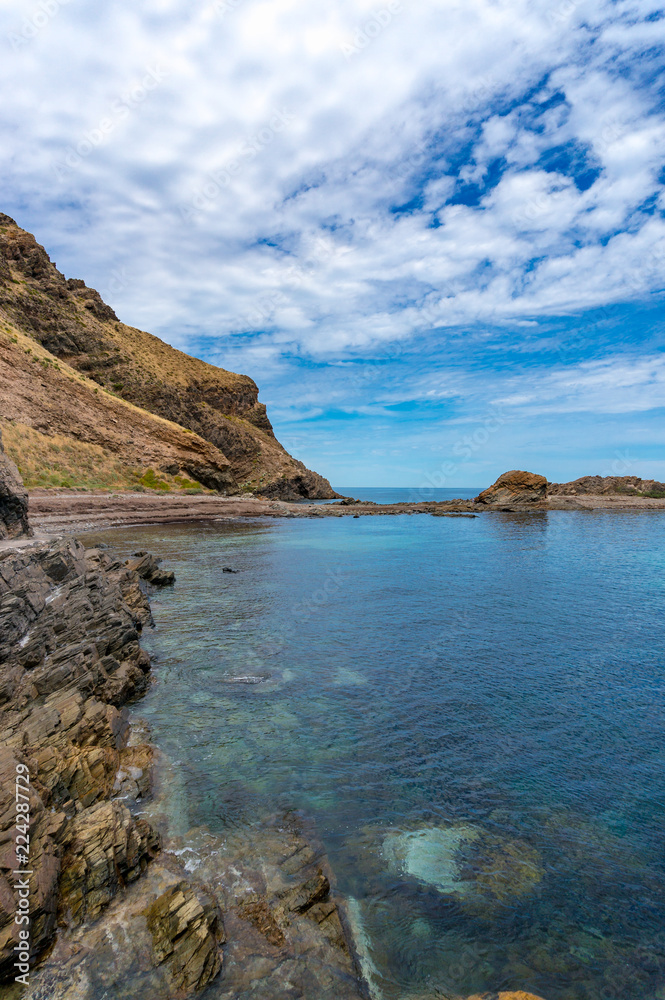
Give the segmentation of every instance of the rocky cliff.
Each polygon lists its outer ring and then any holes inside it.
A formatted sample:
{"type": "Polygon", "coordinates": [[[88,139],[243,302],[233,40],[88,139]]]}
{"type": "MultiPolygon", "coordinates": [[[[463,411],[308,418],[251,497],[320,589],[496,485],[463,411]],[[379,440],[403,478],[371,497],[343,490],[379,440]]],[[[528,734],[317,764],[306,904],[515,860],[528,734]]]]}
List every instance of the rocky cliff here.
{"type": "Polygon", "coordinates": [[[0,434],[0,539],[21,537],[30,533],[28,521],[28,495],[21,478],[17,467],[5,453],[0,434]]]}
{"type": "Polygon", "coordinates": [[[255,383],[247,376],[231,373],[177,351],[156,337],[120,322],[112,308],[80,279],[66,279],[32,235],[21,229],[10,217],[0,214],[0,385],[6,405],[1,416],[50,438],[56,434],[97,447],[110,459],[128,469],[154,467],[167,476],[186,476],[222,493],[248,490],[285,499],[334,497],[330,484],[289,455],[276,439],[255,383]]]}

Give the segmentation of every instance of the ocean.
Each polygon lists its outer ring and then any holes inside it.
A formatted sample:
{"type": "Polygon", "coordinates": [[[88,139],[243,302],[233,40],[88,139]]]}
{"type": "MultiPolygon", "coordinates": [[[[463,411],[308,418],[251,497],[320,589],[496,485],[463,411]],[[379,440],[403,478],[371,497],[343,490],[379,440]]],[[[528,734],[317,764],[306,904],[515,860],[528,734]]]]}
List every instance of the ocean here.
{"type": "MultiPolygon", "coordinates": [[[[133,712],[149,721],[154,739],[173,767],[172,824],[182,833],[201,824],[222,835],[277,810],[301,809],[316,822],[349,915],[376,1000],[428,1000],[518,989],[552,1000],[662,1000],[665,996],[665,750],[663,625],[665,608],[665,518],[661,513],[551,512],[485,514],[473,520],[414,516],[255,521],[115,529],[96,536],[124,553],[143,548],[159,553],[178,578],[175,587],[157,593],[152,603],[156,626],[143,641],[154,656],[155,685],[133,712]]],[[[339,490],[366,499],[393,500],[401,491],[339,490]]]]}

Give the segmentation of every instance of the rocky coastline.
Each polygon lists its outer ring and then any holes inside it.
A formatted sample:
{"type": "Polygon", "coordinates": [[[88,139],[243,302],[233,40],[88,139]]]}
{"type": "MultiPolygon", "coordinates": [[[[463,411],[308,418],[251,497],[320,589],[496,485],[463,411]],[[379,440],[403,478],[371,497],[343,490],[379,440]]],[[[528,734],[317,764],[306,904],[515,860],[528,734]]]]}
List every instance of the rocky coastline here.
{"type": "MultiPolygon", "coordinates": [[[[473,501],[378,505],[349,498],[330,505],[293,504],[253,497],[178,496],[134,497],[64,493],[29,501],[14,465],[0,452],[0,797],[0,998],[40,1000],[169,1000],[205,991],[214,1000],[277,1000],[286,996],[307,1000],[353,1000],[368,995],[348,922],[321,844],[306,817],[292,813],[258,817],[250,830],[218,836],[204,827],[177,834],[171,829],[166,801],[173,772],[141,723],[130,726],[128,706],[142,697],[153,681],[150,657],[140,646],[141,632],[152,624],[150,598],[153,588],[174,584],[174,575],[151,554],[143,551],[124,561],[103,545],[89,548],[70,534],[47,538],[49,533],[122,523],[171,521],[208,518],[358,516],[412,513],[473,518],[484,512],[541,512],[596,497],[609,504],[616,495],[630,498],[626,509],[663,509],[657,483],[646,492],[639,481],[607,490],[603,480],[551,488],[544,478],[520,471],[509,472],[473,501]],[[29,902],[30,956],[27,989],[17,983],[16,949],[24,940],[15,919],[20,902],[16,872],[22,868],[29,902]],[[16,774],[24,775],[30,822],[17,813],[16,774]]],[[[505,994],[502,1000],[526,999],[528,994],[505,994]]]]}
{"type": "Polygon", "coordinates": [[[570,510],[607,511],[665,511],[665,485],[629,477],[589,477],[563,485],[548,483],[545,477],[515,470],[504,474],[490,487],[473,500],[431,501],[423,489],[423,499],[391,504],[380,504],[348,498],[325,504],[285,501],[252,495],[226,496],[215,494],[108,492],[78,492],[70,490],[32,490],[29,495],[30,521],[34,528],[45,536],[60,533],[104,529],[114,526],[265,517],[274,518],[302,518],[392,516],[403,514],[427,514],[435,516],[476,516],[484,513],[570,510]]]}
{"type": "Polygon", "coordinates": [[[282,997],[289,981],[301,982],[302,991],[292,996],[351,998],[362,996],[341,911],[331,891],[331,874],[316,836],[301,816],[276,816],[257,824],[251,840],[237,843],[198,829],[185,838],[172,838],[155,790],[169,779],[160,756],[140,729],[130,730],[126,706],[140,697],[151,683],[151,659],[140,647],[140,631],[151,623],[149,589],[156,585],[170,585],[174,577],[146,552],[123,564],[108,548],[86,548],[79,540],[61,539],[12,545],[0,553],[0,656],[3,666],[0,690],[1,736],[0,971],[0,996],[94,1000],[110,988],[112,996],[153,999],[188,996],[219,980],[218,997],[282,997]],[[16,994],[14,949],[17,942],[15,876],[18,861],[14,789],[17,770],[29,774],[29,877],[31,968],[29,989],[16,994]],[[199,861],[195,876],[183,858],[196,845],[199,861]]]}

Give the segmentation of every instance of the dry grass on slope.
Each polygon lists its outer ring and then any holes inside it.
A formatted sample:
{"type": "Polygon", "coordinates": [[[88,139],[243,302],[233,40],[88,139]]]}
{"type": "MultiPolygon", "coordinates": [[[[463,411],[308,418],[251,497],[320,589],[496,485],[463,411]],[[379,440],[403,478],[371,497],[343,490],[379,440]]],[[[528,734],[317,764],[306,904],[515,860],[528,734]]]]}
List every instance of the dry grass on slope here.
{"type": "Polygon", "coordinates": [[[27,488],[68,488],[80,490],[156,490],[160,491],[185,490],[197,493],[205,492],[199,484],[186,478],[129,466],[108,450],[98,445],[77,440],[62,434],[44,434],[22,423],[2,422],[2,435],[5,451],[17,465],[27,488]]]}
{"type": "Polygon", "coordinates": [[[105,390],[51,354],[33,339],[21,332],[0,309],[0,394],[7,449],[21,469],[29,486],[63,486],[90,489],[111,487],[173,489],[201,488],[197,480],[228,476],[228,461],[217,449],[190,431],[161,417],[147,412],[105,390]]]}

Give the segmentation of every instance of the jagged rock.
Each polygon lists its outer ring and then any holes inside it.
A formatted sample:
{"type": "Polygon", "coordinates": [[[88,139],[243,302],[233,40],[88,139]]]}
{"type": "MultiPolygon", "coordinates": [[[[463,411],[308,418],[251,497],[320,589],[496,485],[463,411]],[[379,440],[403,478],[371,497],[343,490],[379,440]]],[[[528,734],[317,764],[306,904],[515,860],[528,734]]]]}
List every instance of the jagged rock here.
{"type": "Polygon", "coordinates": [[[167,963],[175,987],[188,993],[194,990],[201,990],[219,973],[222,963],[218,943],[224,940],[221,914],[215,902],[210,898],[197,894],[189,884],[183,881],[170,888],[155,900],[144,912],[151,935],[156,965],[167,963]]]}
{"type": "Polygon", "coordinates": [[[651,497],[665,497],[665,484],[654,480],[646,480],[633,476],[616,477],[586,476],[571,482],[562,484],[551,483],[548,487],[548,496],[598,496],[617,495],[651,497]]]}
{"type": "Polygon", "coordinates": [[[138,744],[128,746],[121,750],[119,756],[119,767],[116,773],[112,792],[119,797],[136,801],[148,795],[152,786],[152,776],[154,760],[154,748],[149,744],[138,744]]]}
{"type": "Polygon", "coordinates": [[[127,559],[125,563],[130,570],[137,573],[143,579],[156,586],[164,586],[173,584],[175,581],[175,575],[173,571],[166,571],[159,568],[161,560],[148,552],[141,551],[135,553],[131,559],[127,559]]]}
{"type": "Polygon", "coordinates": [[[495,509],[504,510],[513,510],[528,509],[545,506],[548,483],[546,477],[523,471],[514,470],[502,474],[493,485],[479,494],[475,499],[475,503],[495,509]]]}
{"type": "Polygon", "coordinates": [[[5,453],[2,443],[2,437],[0,433],[0,538],[15,538],[31,534],[28,519],[28,494],[23,484],[18,468],[5,453]]]}
{"type": "MultiPolygon", "coordinates": [[[[30,772],[31,940],[35,956],[51,944],[56,932],[58,912],[75,921],[97,915],[120,888],[140,873],[157,849],[156,836],[143,820],[133,821],[123,804],[107,802],[122,763],[132,768],[142,754],[137,746],[125,757],[122,747],[128,725],[118,707],[146,689],[150,660],[140,649],[138,639],[142,623],[150,619],[149,605],[138,578],[106,549],[85,550],[82,544],[68,539],[0,552],[0,837],[0,979],[13,978],[14,906],[10,875],[17,863],[11,834],[15,819],[13,780],[17,763],[26,764],[30,772]]],[[[149,787],[149,774],[141,786],[149,787]]]]}
{"type": "Polygon", "coordinates": [[[145,820],[133,818],[126,807],[119,801],[99,803],[77,815],[69,826],[65,839],[66,852],[63,858],[59,906],[61,918],[65,923],[75,926],[87,919],[93,921],[122,887],[138,878],[159,851],[159,837],[145,820]]]}

